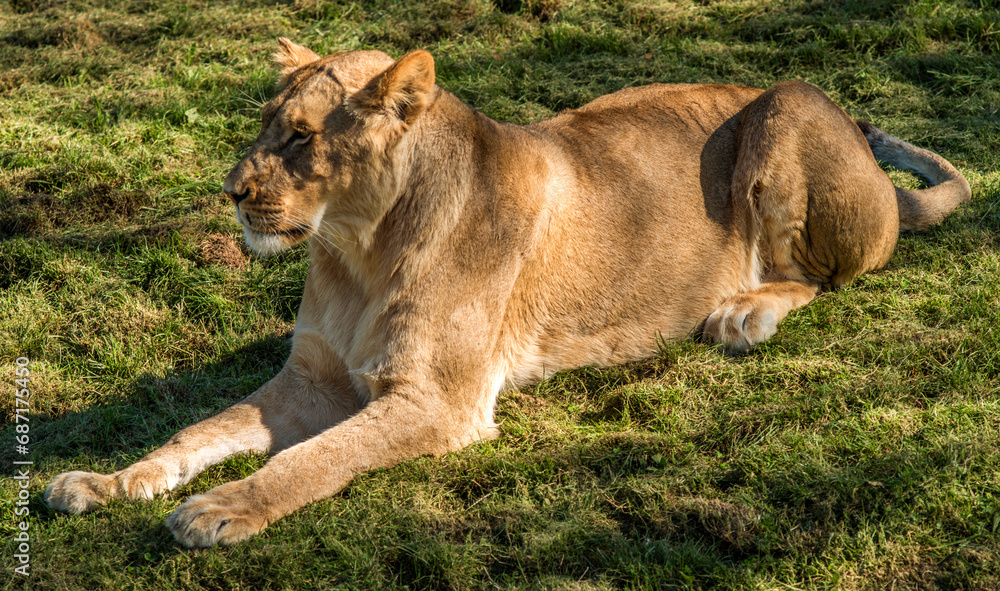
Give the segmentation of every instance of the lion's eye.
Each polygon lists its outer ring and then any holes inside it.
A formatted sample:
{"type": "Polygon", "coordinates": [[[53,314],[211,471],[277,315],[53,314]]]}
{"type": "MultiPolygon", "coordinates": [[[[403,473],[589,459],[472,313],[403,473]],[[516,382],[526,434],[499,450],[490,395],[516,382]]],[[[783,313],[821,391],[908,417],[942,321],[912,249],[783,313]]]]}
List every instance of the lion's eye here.
{"type": "Polygon", "coordinates": [[[311,139],[312,135],[311,133],[304,132],[299,130],[295,130],[290,137],[288,141],[288,146],[292,147],[303,144],[307,142],[311,139]]]}

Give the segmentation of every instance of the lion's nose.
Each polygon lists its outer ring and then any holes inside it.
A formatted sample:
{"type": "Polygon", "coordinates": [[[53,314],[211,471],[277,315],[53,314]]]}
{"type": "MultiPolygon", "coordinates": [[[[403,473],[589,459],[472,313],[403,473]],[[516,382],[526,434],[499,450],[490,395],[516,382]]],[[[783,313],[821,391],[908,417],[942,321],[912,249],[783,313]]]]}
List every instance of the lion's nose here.
{"type": "Polygon", "coordinates": [[[239,203],[248,197],[250,193],[249,188],[241,193],[237,193],[234,191],[228,190],[224,190],[224,194],[230,198],[234,203],[235,205],[239,205],[239,203]]]}

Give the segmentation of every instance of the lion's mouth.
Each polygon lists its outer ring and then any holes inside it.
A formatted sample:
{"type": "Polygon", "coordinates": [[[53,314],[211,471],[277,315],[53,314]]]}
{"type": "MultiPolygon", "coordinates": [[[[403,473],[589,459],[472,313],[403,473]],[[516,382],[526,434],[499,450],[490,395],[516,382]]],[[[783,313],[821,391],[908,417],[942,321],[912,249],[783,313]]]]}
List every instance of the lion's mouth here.
{"type": "Polygon", "coordinates": [[[291,229],[274,232],[274,233],[279,235],[284,236],[291,238],[298,238],[303,236],[309,233],[312,227],[308,225],[301,225],[291,229]]]}
{"type": "Polygon", "coordinates": [[[244,212],[238,212],[242,214],[242,220],[240,220],[246,229],[258,234],[264,235],[281,236],[291,238],[299,238],[309,233],[312,228],[312,224],[302,224],[288,229],[280,230],[276,228],[270,223],[258,216],[252,216],[248,213],[244,212]]]}

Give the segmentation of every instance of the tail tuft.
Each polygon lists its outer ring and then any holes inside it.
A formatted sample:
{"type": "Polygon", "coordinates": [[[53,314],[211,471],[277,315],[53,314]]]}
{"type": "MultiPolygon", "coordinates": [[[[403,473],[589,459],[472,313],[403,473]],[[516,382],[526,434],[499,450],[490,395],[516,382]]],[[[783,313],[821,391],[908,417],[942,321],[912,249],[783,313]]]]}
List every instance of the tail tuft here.
{"type": "Polygon", "coordinates": [[[896,168],[910,172],[922,178],[931,186],[920,190],[909,190],[896,187],[901,230],[924,230],[939,223],[954,209],[971,198],[971,189],[963,175],[941,156],[890,135],[866,121],[856,121],[857,125],[865,137],[875,158],[896,168]]]}

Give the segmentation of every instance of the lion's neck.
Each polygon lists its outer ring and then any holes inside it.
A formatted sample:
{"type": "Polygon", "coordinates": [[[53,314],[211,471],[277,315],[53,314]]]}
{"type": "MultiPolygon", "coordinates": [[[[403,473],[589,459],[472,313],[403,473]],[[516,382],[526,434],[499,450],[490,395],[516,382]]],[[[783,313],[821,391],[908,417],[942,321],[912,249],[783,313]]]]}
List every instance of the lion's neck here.
{"type": "Polygon", "coordinates": [[[443,247],[452,230],[461,218],[472,192],[475,142],[470,140],[491,132],[489,120],[475,112],[449,93],[443,91],[418,124],[410,130],[384,164],[376,169],[376,174],[384,175],[366,182],[368,194],[351,196],[368,205],[351,216],[342,216],[337,228],[341,233],[335,245],[341,259],[358,281],[372,290],[383,289],[387,281],[421,273],[422,266],[434,258],[432,252],[443,247]]]}

